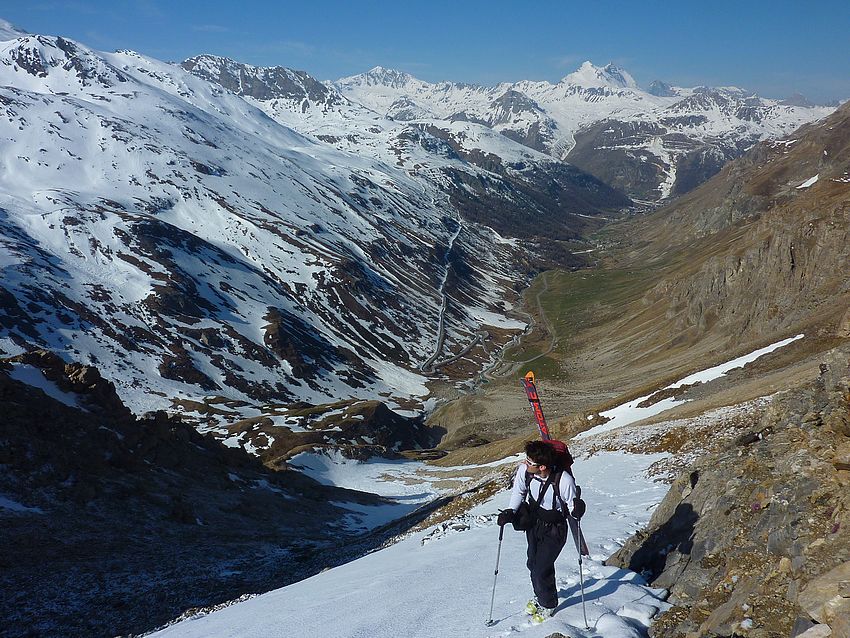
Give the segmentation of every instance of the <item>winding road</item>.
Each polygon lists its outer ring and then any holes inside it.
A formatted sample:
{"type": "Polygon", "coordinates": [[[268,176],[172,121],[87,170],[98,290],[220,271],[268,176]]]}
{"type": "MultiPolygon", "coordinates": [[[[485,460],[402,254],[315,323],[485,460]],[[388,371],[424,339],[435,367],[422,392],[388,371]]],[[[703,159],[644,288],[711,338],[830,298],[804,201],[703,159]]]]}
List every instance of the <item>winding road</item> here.
{"type": "MultiPolygon", "coordinates": [[[[439,315],[438,335],[434,353],[420,366],[420,370],[426,374],[434,371],[435,367],[434,363],[441,353],[444,345],[445,337],[445,318],[448,305],[448,296],[445,290],[451,265],[450,260],[451,254],[455,241],[461,232],[463,227],[459,220],[455,220],[458,225],[458,227],[453,235],[450,239],[448,245],[444,258],[445,270],[439,289],[439,293],[442,298],[442,304],[439,315]]],[[[438,365],[445,365],[444,361],[438,365]]],[[[469,346],[470,349],[474,343],[469,346]]]]}

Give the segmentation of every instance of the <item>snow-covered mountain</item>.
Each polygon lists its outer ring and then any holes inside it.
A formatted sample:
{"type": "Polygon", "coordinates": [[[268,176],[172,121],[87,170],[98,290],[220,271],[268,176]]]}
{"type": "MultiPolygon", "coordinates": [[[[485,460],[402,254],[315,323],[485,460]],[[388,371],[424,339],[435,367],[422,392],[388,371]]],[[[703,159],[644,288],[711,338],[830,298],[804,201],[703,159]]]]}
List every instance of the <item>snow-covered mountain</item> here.
{"type": "Polygon", "coordinates": [[[488,87],[446,82],[430,84],[398,71],[377,67],[366,73],[340,79],[332,84],[343,95],[389,117],[476,122],[539,151],[567,161],[635,197],[656,200],[686,192],[715,173],[725,161],[738,156],[759,140],[783,136],[805,123],[831,113],[831,108],[765,99],[733,87],[709,88],[677,88],[656,81],[647,91],[639,88],[630,73],[611,64],[601,68],[587,62],[557,83],[524,81],[488,87]]]}
{"type": "Polygon", "coordinates": [[[5,41],[28,35],[27,32],[19,28],[7,21],[0,18],[0,41],[5,41]]]}
{"type": "Polygon", "coordinates": [[[523,323],[511,317],[511,309],[536,247],[510,238],[540,235],[570,240],[602,223],[601,215],[630,203],[625,197],[594,178],[475,124],[449,136],[444,128],[396,124],[300,73],[281,69],[227,72],[222,66],[211,84],[208,61],[188,70],[127,51],[101,54],[66,38],[22,34],[8,26],[0,53],[0,349],[11,355],[38,346],[99,367],[134,411],[178,406],[212,418],[278,417],[278,406],[297,402],[324,403],[352,398],[382,400],[395,407],[417,408],[429,393],[426,382],[444,362],[462,355],[475,366],[484,365],[523,323]],[[338,123],[360,132],[353,142],[329,143],[322,130],[348,136],[338,123]]]}
{"type": "Polygon", "coordinates": [[[26,36],[0,44],[1,213],[3,306],[0,318],[6,342],[35,343],[100,364],[135,409],[161,406],[173,395],[221,394],[242,400],[317,401],[349,394],[411,396],[426,394],[418,367],[435,349],[447,259],[463,262],[471,271],[462,284],[467,303],[453,304],[447,342],[463,341],[484,324],[505,325],[500,313],[504,284],[515,278],[510,242],[497,242],[489,229],[460,222],[443,194],[405,172],[316,143],[277,123],[239,97],[175,67],[127,51],[103,55],[64,38],[26,36]]]}
{"type": "MultiPolygon", "coordinates": [[[[587,230],[590,217],[629,205],[627,198],[579,170],[507,137],[480,122],[439,120],[418,118],[422,113],[403,99],[391,105],[392,116],[380,114],[342,95],[335,87],[322,85],[303,72],[279,67],[255,67],[217,56],[203,55],[184,61],[181,66],[194,74],[235,92],[279,122],[305,135],[344,151],[378,160],[429,182],[440,191],[448,193],[460,216],[470,221],[483,223],[505,235],[516,237],[540,235],[550,239],[578,238],[579,231],[587,230]]],[[[413,80],[409,76],[397,73],[381,77],[392,86],[413,80]]]]}
{"type": "MultiPolygon", "coordinates": [[[[522,324],[510,316],[518,285],[536,267],[528,253],[570,264],[569,245],[600,225],[606,216],[630,204],[626,196],[561,158],[610,168],[618,156],[664,196],[683,183],[683,162],[704,173],[722,138],[738,152],[751,136],[771,135],[819,113],[818,109],[769,103],[731,89],[662,89],[644,93],[623,69],[586,64],[558,84],[523,82],[491,88],[445,83],[431,85],[399,72],[380,68],[327,85],[298,70],[253,67],[215,56],[200,56],[175,66],[130,52],[100,53],[65,38],[25,34],[5,23],[0,51],[0,231],[3,241],[0,344],[9,354],[37,345],[101,367],[134,411],[179,405],[210,414],[209,402],[238,401],[237,417],[277,416],[269,404],[326,403],[343,399],[381,399],[396,407],[419,407],[434,371],[461,357],[480,369],[522,324]],[[693,138],[668,132],[673,124],[696,131],[693,138]],[[653,168],[661,155],[672,158],[664,171],[653,168]],[[546,245],[516,241],[546,237],[546,245]],[[716,114],[735,112],[729,122],[716,114]],[[701,108],[713,117],[692,115],[701,108]]],[[[625,188],[636,183],[624,168],[612,181],[625,188]]]]}

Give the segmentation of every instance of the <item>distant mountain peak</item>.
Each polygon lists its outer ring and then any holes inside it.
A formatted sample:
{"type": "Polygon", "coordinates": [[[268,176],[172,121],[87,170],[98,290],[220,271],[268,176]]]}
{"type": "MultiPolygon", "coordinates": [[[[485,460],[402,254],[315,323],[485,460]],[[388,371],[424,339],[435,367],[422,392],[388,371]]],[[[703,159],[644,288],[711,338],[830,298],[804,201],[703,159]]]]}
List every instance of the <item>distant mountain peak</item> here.
{"type": "Polygon", "coordinates": [[[585,87],[596,87],[605,86],[613,88],[626,88],[637,89],[637,84],[634,79],[628,72],[612,63],[607,64],[603,67],[598,67],[589,61],[585,61],[578,70],[563,78],[562,83],[579,85],[585,87]]]}
{"type": "Polygon", "coordinates": [[[798,92],[781,101],[781,104],[788,106],[796,106],[808,108],[816,106],[816,105],[803,95],[798,92]]]}
{"type": "Polygon", "coordinates": [[[364,75],[368,83],[373,84],[379,84],[397,88],[405,85],[416,78],[405,72],[380,66],[375,66],[364,75]]]}
{"type": "Polygon", "coordinates": [[[70,79],[83,85],[97,84],[108,87],[127,80],[126,76],[95,52],[71,40],[62,37],[22,34],[0,48],[0,63],[38,79],[50,78],[47,83],[57,82],[55,87],[68,88],[62,83],[70,79]]]}
{"type": "Polygon", "coordinates": [[[306,73],[281,66],[267,67],[260,67],[238,62],[228,58],[204,53],[181,62],[182,68],[203,79],[217,83],[236,94],[262,100],[281,98],[300,103],[306,98],[314,103],[338,104],[342,99],[337,93],[306,73]]]}
{"type": "Polygon", "coordinates": [[[659,80],[655,80],[648,86],[647,92],[658,97],[674,97],[680,94],[672,85],[659,80]]]}

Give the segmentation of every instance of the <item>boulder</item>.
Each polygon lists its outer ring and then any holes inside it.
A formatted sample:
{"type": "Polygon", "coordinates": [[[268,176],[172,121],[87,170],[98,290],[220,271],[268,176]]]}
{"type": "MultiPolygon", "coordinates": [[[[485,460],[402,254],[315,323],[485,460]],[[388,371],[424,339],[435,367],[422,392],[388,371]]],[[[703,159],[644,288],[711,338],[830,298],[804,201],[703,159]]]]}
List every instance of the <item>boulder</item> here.
{"type": "Polygon", "coordinates": [[[810,581],[802,591],[797,601],[801,608],[807,612],[813,619],[821,623],[827,622],[834,617],[839,610],[850,615],[850,598],[845,598],[842,593],[847,593],[847,583],[850,579],[850,560],[810,581]]]}
{"type": "Polygon", "coordinates": [[[817,624],[802,633],[797,635],[796,638],[831,638],[833,633],[830,627],[824,624],[817,624]]]}

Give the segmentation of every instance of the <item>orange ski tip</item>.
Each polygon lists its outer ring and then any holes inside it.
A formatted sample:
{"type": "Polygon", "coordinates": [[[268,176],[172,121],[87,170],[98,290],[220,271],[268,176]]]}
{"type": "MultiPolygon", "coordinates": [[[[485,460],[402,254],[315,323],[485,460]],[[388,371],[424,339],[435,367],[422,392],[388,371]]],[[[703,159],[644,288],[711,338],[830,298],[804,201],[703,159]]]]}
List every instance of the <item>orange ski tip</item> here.
{"type": "Polygon", "coordinates": [[[525,376],[526,381],[528,381],[532,383],[534,383],[535,379],[533,371],[529,371],[525,376]]]}

